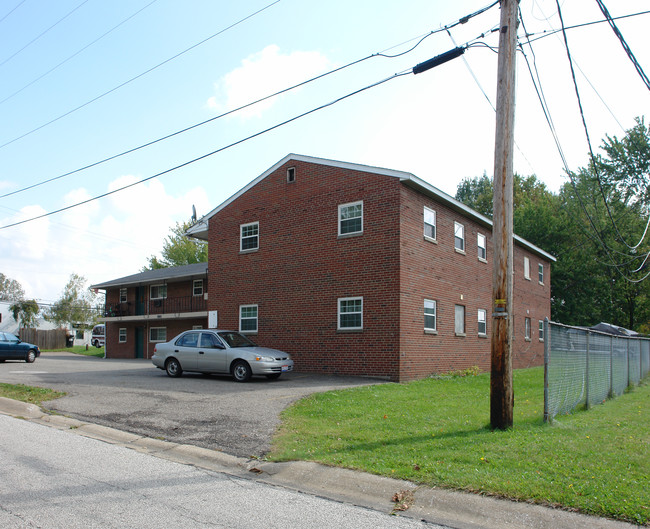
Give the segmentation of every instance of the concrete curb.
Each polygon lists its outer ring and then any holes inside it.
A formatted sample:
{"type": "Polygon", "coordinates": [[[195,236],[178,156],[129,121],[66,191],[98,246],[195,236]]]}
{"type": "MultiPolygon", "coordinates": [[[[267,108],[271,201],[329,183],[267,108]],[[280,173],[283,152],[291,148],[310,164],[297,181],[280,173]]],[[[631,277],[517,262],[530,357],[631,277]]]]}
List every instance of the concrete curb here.
{"type": "Polygon", "coordinates": [[[456,529],[635,529],[636,525],[525,503],[520,503],[478,495],[420,486],[413,483],[341,468],[324,466],[316,463],[302,461],[275,463],[241,458],[217,451],[150,438],[58,415],[45,414],[38,406],[0,397],[0,413],[128,448],[177,463],[193,465],[198,468],[227,474],[367,508],[433,523],[456,529]],[[406,493],[411,495],[410,507],[404,511],[394,511],[396,505],[392,500],[396,493],[406,493]]]}

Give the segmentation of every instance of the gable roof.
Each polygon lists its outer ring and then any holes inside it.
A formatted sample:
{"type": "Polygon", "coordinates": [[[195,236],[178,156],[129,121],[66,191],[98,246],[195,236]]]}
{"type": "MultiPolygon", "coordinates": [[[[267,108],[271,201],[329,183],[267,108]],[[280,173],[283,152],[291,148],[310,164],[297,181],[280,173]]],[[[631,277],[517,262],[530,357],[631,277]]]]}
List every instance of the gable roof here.
{"type": "Polygon", "coordinates": [[[123,287],[131,285],[149,284],[159,281],[170,281],[197,278],[203,278],[207,273],[208,266],[206,262],[180,266],[150,270],[101,283],[89,286],[92,289],[105,289],[115,287],[123,287]]]}
{"type": "MultiPolygon", "coordinates": [[[[492,229],[492,220],[469,207],[425,181],[408,172],[320,158],[290,153],[244,187],[201,218],[186,232],[187,236],[208,240],[208,223],[209,219],[230,204],[283,165],[291,161],[297,161],[377,174],[397,178],[404,184],[442,203],[461,214],[488,228],[492,229]]],[[[514,238],[516,242],[530,251],[550,261],[555,262],[555,257],[538,247],[515,234],[514,238]]]]}

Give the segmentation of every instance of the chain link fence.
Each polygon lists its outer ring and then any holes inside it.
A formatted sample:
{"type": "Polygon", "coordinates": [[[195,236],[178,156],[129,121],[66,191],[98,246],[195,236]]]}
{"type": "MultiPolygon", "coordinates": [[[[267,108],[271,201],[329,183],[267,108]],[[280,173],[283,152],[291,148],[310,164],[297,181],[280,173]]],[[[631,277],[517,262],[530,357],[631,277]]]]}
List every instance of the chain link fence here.
{"type": "Polygon", "coordinates": [[[556,415],[568,413],[580,406],[590,407],[603,402],[608,398],[620,395],[631,385],[636,385],[650,372],[650,339],[646,338],[618,336],[582,328],[562,325],[546,320],[544,324],[545,351],[544,400],[544,421],[552,421],[556,415]]]}

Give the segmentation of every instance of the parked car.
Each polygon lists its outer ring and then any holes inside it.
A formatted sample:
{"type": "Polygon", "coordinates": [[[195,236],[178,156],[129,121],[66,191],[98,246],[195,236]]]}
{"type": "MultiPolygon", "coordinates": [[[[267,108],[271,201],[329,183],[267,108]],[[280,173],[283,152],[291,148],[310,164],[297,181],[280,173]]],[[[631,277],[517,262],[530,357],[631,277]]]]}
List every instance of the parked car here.
{"type": "Polygon", "coordinates": [[[282,373],[293,371],[293,361],[288,353],[259,346],[247,337],[235,331],[205,329],[185,331],[168,342],[155,345],[152,361],[155,366],[166,371],[170,377],[180,377],[184,371],[206,373],[221,373],[230,374],[239,382],[247,382],[252,376],[263,375],[270,379],[278,379],[282,373]]]}
{"type": "Polygon", "coordinates": [[[105,324],[98,324],[93,327],[92,331],[91,340],[91,344],[95,347],[99,348],[105,346],[105,324]]]}
{"type": "Polygon", "coordinates": [[[26,342],[22,342],[18,337],[10,333],[0,332],[0,362],[4,362],[6,360],[23,360],[28,363],[31,363],[35,361],[36,357],[40,356],[40,350],[38,346],[26,342]]]}

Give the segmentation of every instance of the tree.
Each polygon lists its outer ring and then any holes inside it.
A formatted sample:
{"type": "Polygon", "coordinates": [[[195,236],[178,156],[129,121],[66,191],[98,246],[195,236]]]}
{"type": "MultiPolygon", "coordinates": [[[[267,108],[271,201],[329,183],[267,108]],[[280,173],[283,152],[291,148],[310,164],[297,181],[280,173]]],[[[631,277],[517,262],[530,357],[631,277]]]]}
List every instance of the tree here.
{"type": "Polygon", "coordinates": [[[164,242],[161,260],[156,256],[150,256],[148,266],[143,267],[143,271],[192,264],[207,262],[208,256],[208,247],[207,242],[190,238],[185,235],[186,231],[194,224],[191,222],[185,222],[181,223],[177,222],[174,227],[170,229],[171,233],[164,242]]]}
{"type": "Polygon", "coordinates": [[[40,309],[38,303],[34,300],[18,300],[8,308],[12,313],[13,317],[16,322],[20,322],[21,327],[26,328],[31,327],[35,327],[38,313],[40,309]]]}
{"type": "Polygon", "coordinates": [[[0,301],[19,301],[23,299],[25,294],[24,290],[19,282],[6,276],[2,273],[0,273],[0,301]]]}
{"type": "Polygon", "coordinates": [[[85,287],[86,283],[86,278],[73,273],[64,289],[61,298],[54,303],[45,314],[46,319],[60,326],[65,326],[68,324],[73,324],[77,327],[86,328],[91,328],[95,323],[98,313],[96,306],[96,295],[85,287]]]}

